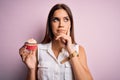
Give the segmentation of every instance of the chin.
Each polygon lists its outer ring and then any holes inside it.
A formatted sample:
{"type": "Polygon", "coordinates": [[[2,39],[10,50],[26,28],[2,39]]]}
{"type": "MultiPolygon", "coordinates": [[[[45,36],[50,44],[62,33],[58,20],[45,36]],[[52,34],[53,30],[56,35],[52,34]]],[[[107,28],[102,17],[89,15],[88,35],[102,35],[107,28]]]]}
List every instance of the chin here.
{"type": "Polygon", "coordinates": [[[59,33],[56,35],[67,34],[65,33],[59,33]]]}

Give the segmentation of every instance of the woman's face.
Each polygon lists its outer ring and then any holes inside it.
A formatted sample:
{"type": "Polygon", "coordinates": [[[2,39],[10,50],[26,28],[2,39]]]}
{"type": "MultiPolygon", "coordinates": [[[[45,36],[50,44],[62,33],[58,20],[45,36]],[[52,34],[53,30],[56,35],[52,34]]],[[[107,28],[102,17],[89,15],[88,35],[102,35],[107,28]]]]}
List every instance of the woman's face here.
{"type": "Polygon", "coordinates": [[[70,19],[67,13],[64,9],[59,9],[55,11],[53,15],[51,23],[52,27],[52,31],[54,35],[54,37],[55,37],[61,34],[68,34],[70,30],[70,25],[71,27],[70,23],[71,25],[70,19]]]}

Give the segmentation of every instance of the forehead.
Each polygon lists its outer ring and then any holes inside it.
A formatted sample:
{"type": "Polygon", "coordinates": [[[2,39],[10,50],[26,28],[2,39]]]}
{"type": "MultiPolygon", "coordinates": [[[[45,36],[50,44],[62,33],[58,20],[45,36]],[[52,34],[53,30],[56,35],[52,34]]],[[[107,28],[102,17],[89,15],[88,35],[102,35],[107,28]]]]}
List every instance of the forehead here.
{"type": "Polygon", "coordinates": [[[67,12],[63,9],[59,9],[55,11],[53,15],[53,17],[64,17],[68,16],[67,12]]]}

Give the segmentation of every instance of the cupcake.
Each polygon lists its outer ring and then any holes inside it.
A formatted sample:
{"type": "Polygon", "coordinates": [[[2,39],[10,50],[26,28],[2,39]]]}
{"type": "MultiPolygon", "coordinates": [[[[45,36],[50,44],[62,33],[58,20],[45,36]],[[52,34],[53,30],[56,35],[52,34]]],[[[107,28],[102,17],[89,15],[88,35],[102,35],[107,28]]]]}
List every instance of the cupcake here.
{"type": "Polygon", "coordinates": [[[36,50],[37,48],[37,41],[34,39],[29,39],[26,43],[26,49],[31,50],[36,50]]]}

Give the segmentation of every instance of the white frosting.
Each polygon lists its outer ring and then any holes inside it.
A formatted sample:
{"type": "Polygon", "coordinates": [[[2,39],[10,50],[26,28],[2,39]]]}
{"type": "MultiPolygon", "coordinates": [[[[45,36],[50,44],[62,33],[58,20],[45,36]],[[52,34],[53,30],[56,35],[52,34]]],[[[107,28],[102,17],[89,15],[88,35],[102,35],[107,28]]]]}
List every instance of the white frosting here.
{"type": "Polygon", "coordinates": [[[26,42],[31,43],[37,43],[37,41],[36,40],[32,38],[33,39],[30,39],[26,42]]]}

